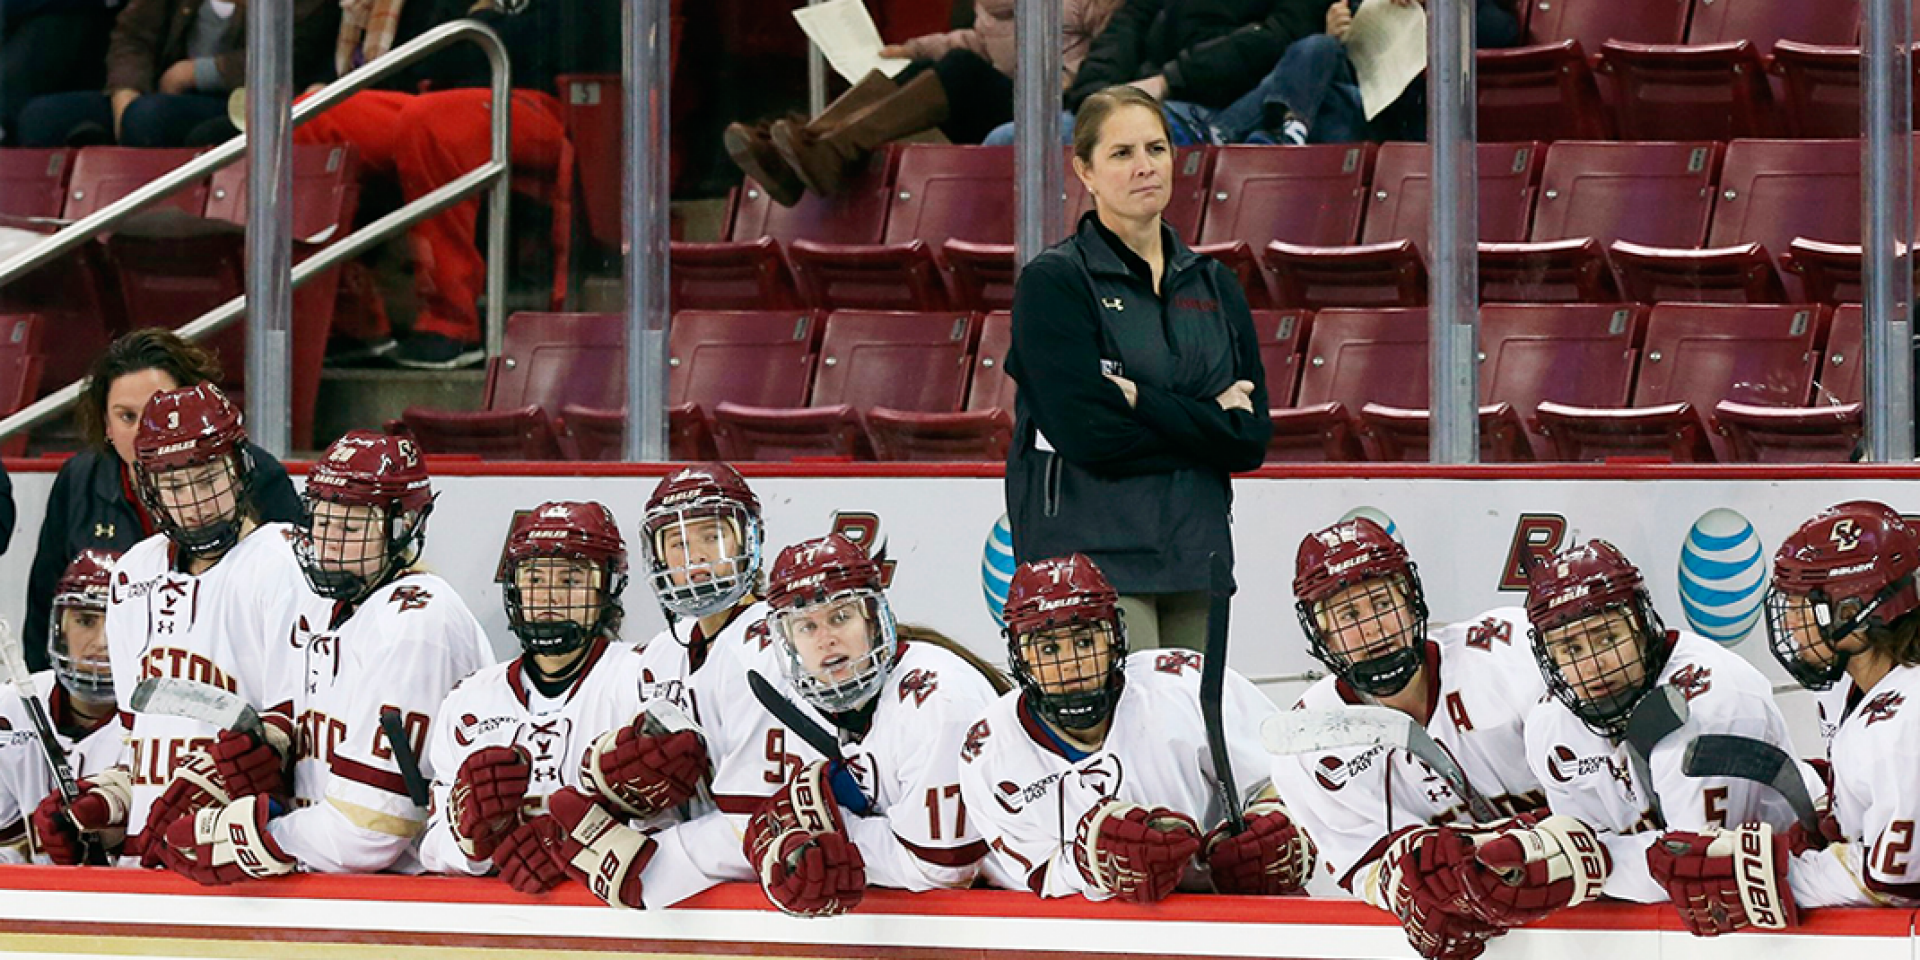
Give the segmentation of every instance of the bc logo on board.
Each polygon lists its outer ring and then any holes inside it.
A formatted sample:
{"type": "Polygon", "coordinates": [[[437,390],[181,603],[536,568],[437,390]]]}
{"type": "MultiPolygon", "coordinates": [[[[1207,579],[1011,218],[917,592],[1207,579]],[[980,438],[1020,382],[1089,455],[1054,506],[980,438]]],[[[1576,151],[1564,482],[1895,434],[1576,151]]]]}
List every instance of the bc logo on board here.
{"type": "Polygon", "coordinates": [[[1767,576],[1767,565],[1759,538],[1748,520],[1731,509],[1716,508],[1702,515],[1690,529],[1679,557],[1679,583],[1681,600],[1686,619],[1695,632],[1726,646],[1742,640],[1756,625],[1761,611],[1767,576]]]}
{"type": "Polygon", "coordinates": [[[982,585],[985,602],[995,621],[1004,627],[1003,612],[1011,579],[1016,566],[1013,553],[1009,520],[1004,513],[996,522],[989,533],[984,544],[981,568],[982,585]]]}

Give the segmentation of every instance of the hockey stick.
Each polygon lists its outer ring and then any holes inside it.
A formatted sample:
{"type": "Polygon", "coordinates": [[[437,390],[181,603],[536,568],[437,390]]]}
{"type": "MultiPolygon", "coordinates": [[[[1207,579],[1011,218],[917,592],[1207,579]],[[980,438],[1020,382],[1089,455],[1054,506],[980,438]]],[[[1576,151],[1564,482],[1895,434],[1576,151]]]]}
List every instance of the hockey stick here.
{"type": "Polygon", "coordinates": [[[246,734],[267,743],[262,722],[254,708],[238,695],[204,683],[176,678],[150,677],[139,682],[130,699],[135,712],[175,716],[197,720],[238,733],[246,734]]]}
{"type": "Polygon", "coordinates": [[[836,737],[821,727],[778,691],[758,671],[748,670],[748,682],[754,696],[777,720],[828,759],[834,761],[845,762],[836,737]]]}
{"type": "Polygon", "coordinates": [[[1222,697],[1228,654],[1228,633],[1231,596],[1231,574],[1226,560],[1217,552],[1209,555],[1210,577],[1209,604],[1205,652],[1200,681],[1200,709],[1214,769],[1215,786],[1223,806],[1230,833],[1239,834],[1245,830],[1246,824],[1234,782],[1224,730],[1222,697]]]}
{"type": "MultiPolygon", "coordinates": [[[[0,618],[0,670],[14,687],[26,710],[37,735],[43,755],[49,766],[64,809],[70,809],[81,793],[78,782],[65,752],[60,745],[50,716],[33,683],[31,674],[25,664],[21,643],[6,620],[0,618]]],[[[97,834],[79,830],[81,863],[107,863],[104,848],[97,834]]]]}
{"type": "Polygon", "coordinates": [[[1728,777],[1749,780],[1770,786],[1786,800],[1801,825],[1815,836],[1819,833],[1819,817],[1797,763],[1784,750],[1763,740],[1726,734],[1702,734],[1689,743],[1683,759],[1683,773],[1695,777],[1728,777]]]}
{"type": "Polygon", "coordinates": [[[1357,705],[1326,709],[1296,709],[1273,715],[1262,726],[1262,743],[1270,754],[1285,755],[1377,747],[1405,750],[1444,778],[1457,794],[1465,799],[1475,822],[1487,823],[1502,819],[1492,805],[1470,786],[1456,762],[1413,718],[1397,710],[1377,705],[1357,705]]]}
{"type": "Polygon", "coordinates": [[[1624,737],[1628,750],[1628,757],[1635,775],[1648,791],[1648,804],[1657,823],[1664,827],[1665,821],[1648,761],[1654,746],[1685,723],[1690,715],[1684,694],[1670,685],[1659,685],[1636,705],[1629,717],[1624,737]]]}
{"type": "Polygon", "coordinates": [[[1317,670],[1307,670],[1299,673],[1279,675],[1248,676],[1247,679],[1256,686],[1264,686],[1280,684],[1303,683],[1311,684],[1317,682],[1325,677],[1325,672],[1317,670]]]}
{"type": "Polygon", "coordinates": [[[430,804],[430,796],[427,784],[407,733],[399,709],[392,707],[386,707],[381,710],[379,723],[384,733],[394,760],[399,769],[409,797],[416,807],[427,808],[430,804]]]}

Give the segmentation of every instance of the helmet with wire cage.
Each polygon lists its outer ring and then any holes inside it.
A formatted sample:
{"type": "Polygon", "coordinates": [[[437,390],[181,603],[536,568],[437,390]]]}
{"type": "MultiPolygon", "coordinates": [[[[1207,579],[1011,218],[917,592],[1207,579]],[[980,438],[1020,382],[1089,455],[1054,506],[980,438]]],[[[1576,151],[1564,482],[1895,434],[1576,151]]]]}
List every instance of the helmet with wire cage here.
{"type": "Polygon", "coordinates": [[[1624,735],[1632,709],[1655,687],[1671,650],[1663,624],[1654,609],[1640,572],[1613,544],[1595,539],[1538,562],[1530,569],[1526,601],[1533,650],[1550,693],[1596,734],[1616,739],[1624,735]]]}
{"type": "Polygon", "coordinates": [[[730,609],[757,588],[763,554],[760,503],[739,473],[726,463],[708,462],[688,465],[662,479],[649,498],[642,523],[642,548],[650,583],[661,605],[675,617],[696,618],[730,609]]]}
{"type": "Polygon", "coordinates": [[[1883,630],[1920,608],[1920,589],[1915,576],[1920,570],[1920,532],[1884,503],[1860,500],[1837,504],[1804,523],[1784,541],[1776,554],[1766,602],[1769,643],[1774,657],[1802,686],[1816,691],[1830,688],[1845,671],[1851,652],[1838,649],[1838,642],[1858,630],[1883,630]]]}
{"type": "Polygon", "coordinates": [[[1293,586],[1298,616],[1313,655],[1353,688],[1370,697],[1389,697],[1405,689],[1423,667],[1428,611],[1417,569],[1405,548],[1373,520],[1362,515],[1304,536],[1298,548],[1293,586]],[[1354,637],[1373,638],[1358,652],[1339,640],[1354,637]],[[1334,623],[1336,600],[1342,616],[1351,613],[1353,619],[1334,623]],[[1365,585],[1365,590],[1357,596],[1353,589],[1365,585]]]}
{"type": "Polygon", "coordinates": [[[223,555],[238,542],[244,518],[251,509],[249,494],[253,469],[242,416],[215,384],[208,383],[153,394],[143,411],[135,436],[133,472],[137,489],[158,528],[186,554],[203,557],[223,555]]]}
{"type": "Polygon", "coordinates": [[[825,712],[842,713],[863,707],[881,690],[899,654],[898,630],[884,591],[881,569],[860,546],[837,533],[787,547],[776,557],[768,581],[769,628],[784,643],[787,679],[802,697],[825,712]],[[861,651],[828,651],[824,662],[810,667],[806,661],[821,639],[849,626],[855,616],[863,621],[865,646],[861,651]]]}
{"type": "Polygon", "coordinates": [[[294,540],[295,552],[310,587],[321,596],[350,603],[362,600],[416,561],[424,545],[425,525],[435,499],[419,448],[411,438],[354,429],[333,443],[317,460],[307,476],[300,536],[294,540]]]}
{"type": "Polygon", "coordinates": [[[554,501],[545,503],[518,518],[507,540],[504,594],[509,626],[527,652],[538,654],[564,654],[580,648],[595,636],[616,634],[624,612],[620,600],[628,578],[627,548],[612,513],[599,502],[554,501]],[[565,580],[575,572],[568,567],[581,564],[592,572],[587,581],[569,588],[565,580]],[[537,599],[548,601],[536,607],[531,601],[537,599]],[[538,596],[529,596],[537,588],[543,588],[538,596]]]}
{"type": "Polygon", "coordinates": [[[1116,591],[1093,562],[1082,554],[1019,565],[1011,578],[1003,612],[1010,668],[1022,689],[1025,702],[1042,717],[1067,730],[1085,730],[1099,726],[1110,717],[1125,687],[1125,664],[1128,651],[1127,634],[1116,591]]]}

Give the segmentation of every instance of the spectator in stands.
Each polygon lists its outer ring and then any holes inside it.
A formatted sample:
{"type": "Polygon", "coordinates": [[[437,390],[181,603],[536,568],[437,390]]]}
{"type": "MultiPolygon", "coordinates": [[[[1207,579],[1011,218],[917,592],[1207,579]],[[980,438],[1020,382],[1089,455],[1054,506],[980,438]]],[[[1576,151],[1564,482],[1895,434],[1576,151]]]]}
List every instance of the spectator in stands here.
{"type": "MultiPolygon", "coordinates": [[[[54,594],[61,575],[73,558],[86,548],[121,553],[156,531],[152,518],[135,493],[129,465],[134,461],[133,441],[146,403],[157,392],[219,380],[221,367],[211,353],[167,330],[143,329],[121,336],[94,363],[76,413],[88,446],[63,464],[54,481],[30,574],[24,630],[25,656],[32,670],[47,669],[47,638],[54,594]]],[[[252,460],[252,485],[249,492],[262,522],[292,522],[302,517],[300,503],[283,466],[267,452],[247,442],[242,445],[252,460]]]]}
{"type": "MultiPolygon", "coordinates": [[[[398,179],[405,201],[412,202],[486,162],[491,154],[489,66],[479,47],[462,43],[430,59],[417,74],[431,80],[430,92],[366,89],[294,131],[297,143],[350,143],[356,148],[363,171],[398,179]]],[[[516,174],[555,171],[566,136],[559,102],[552,92],[561,73],[619,73],[622,30],[619,4],[572,0],[439,0],[436,23],[469,17],[494,29],[507,48],[515,89],[512,102],[510,158],[516,174]]],[[[392,350],[393,361],[415,369],[455,369],[479,363],[486,355],[478,300],[483,290],[485,264],[476,244],[476,198],[416,225],[409,236],[414,249],[420,312],[409,337],[392,350]]],[[[352,335],[373,345],[391,337],[383,315],[352,335]]],[[[340,45],[347,57],[366,56],[366,44],[343,34],[340,45]]]]}
{"type": "MultiPolygon", "coordinates": [[[[228,94],[244,82],[246,26],[244,0],[131,0],[115,22],[106,55],[106,90],[47,94],[27,104],[20,114],[19,144],[31,147],[116,143],[138,147],[196,146],[220,142],[236,133],[226,118],[228,94]]],[[[341,8],[335,0],[294,0],[294,77],[297,84],[322,73],[341,8]]]]}
{"type": "MultiPolygon", "coordinates": [[[[1163,103],[1175,146],[1212,142],[1205,122],[1254,88],[1271,71],[1289,45],[1319,29],[1318,0],[1127,0],[1093,45],[1065,96],[1064,141],[1074,143],[1073,115],[1088,97],[1113,85],[1132,84],[1163,103]]],[[[997,145],[1013,142],[1011,123],[994,130],[984,142],[997,145]]]]}
{"type": "MultiPolygon", "coordinates": [[[[1425,77],[1416,78],[1400,96],[1370,121],[1366,115],[1354,66],[1348,57],[1345,41],[1355,13],[1366,0],[1335,0],[1325,10],[1325,31],[1301,38],[1289,46],[1274,69],[1253,90],[1207,120],[1213,143],[1336,143],[1369,140],[1426,140],[1425,77]]],[[[1486,49],[1517,44],[1522,36],[1512,0],[1476,0],[1477,45],[1486,49]]],[[[1424,4],[1426,0],[1389,0],[1400,7],[1424,4]]]]}
{"type": "MultiPolygon", "coordinates": [[[[882,57],[910,59],[910,64],[894,79],[872,71],[811,121],[796,117],[768,123],[728,125],[724,144],[737,165],[762,185],[776,202],[789,206],[798,203],[807,188],[826,196],[840,192],[847,178],[864,164],[871,151],[885,143],[936,127],[954,143],[974,144],[1012,117],[1016,50],[1014,40],[1015,0],[977,0],[973,27],[918,37],[881,48],[882,57]]],[[[1070,85],[1095,36],[1104,29],[1122,0],[1062,0],[1062,86],[1070,85]]]]}
{"type": "Polygon", "coordinates": [[[1271,432],[1265,379],[1246,298],[1231,270],[1190,250],[1160,218],[1169,200],[1174,156],[1161,104],[1137,88],[1121,85],[1087,97],[1077,116],[1073,167],[1096,204],[1069,239],[1038,255],[1021,273],[1015,291],[1008,371],[1019,386],[1014,437],[1008,456],[1006,488],[1016,559],[1026,563],[1080,553],[1095,561],[1119,591],[1132,641],[1137,647],[1204,645],[1209,553],[1232,557],[1229,472],[1259,467],[1271,432]]]}
{"type": "Polygon", "coordinates": [[[0,144],[15,143],[18,115],[27,102],[41,95],[77,90],[98,90],[104,86],[106,51],[120,0],[0,0],[0,144]]]}

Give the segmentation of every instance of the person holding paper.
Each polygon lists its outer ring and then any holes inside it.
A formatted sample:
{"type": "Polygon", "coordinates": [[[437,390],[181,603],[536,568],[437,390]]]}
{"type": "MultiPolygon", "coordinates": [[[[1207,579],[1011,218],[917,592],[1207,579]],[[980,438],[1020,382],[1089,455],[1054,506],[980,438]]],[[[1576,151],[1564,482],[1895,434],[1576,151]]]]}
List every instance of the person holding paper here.
{"type": "MultiPolygon", "coordinates": [[[[731,123],[723,134],[728,153],[743,172],[762,185],[774,201],[791,207],[810,189],[825,196],[840,193],[848,177],[859,170],[873,150],[889,142],[936,127],[954,143],[978,143],[997,126],[1012,120],[1015,63],[1015,0],[977,0],[973,27],[928,35],[877,48],[879,59],[909,61],[890,79],[883,67],[869,72],[811,121],[796,117],[756,124],[731,123]]],[[[1063,86],[1070,81],[1093,41],[1119,7],[1122,0],[1062,0],[1063,86]]],[[[864,9],[854,2],[855,15],[864,16],[864,9]]]]}
{"type": "Polygon", "coordinates": [[[1015,291],[1007,369],[1019,387],[1005,482],[1015,557],[1021,564],[1082,553],[1098,565],[1119,593],[1133,647],[1204,646],[1211,553],[1232,560],[1230,473],[1260,466],[1271,431],[1266,380],[1246,299],[1231,269],[1188,248],[1160,216],[1170,200],[1174,153],[1160,103],[1133,86],[1118,86],[1088,97],[1076,118],[1073,168],[1095,202],[1071,237],[1036,256],[1020,274],[1015,291]]]}

